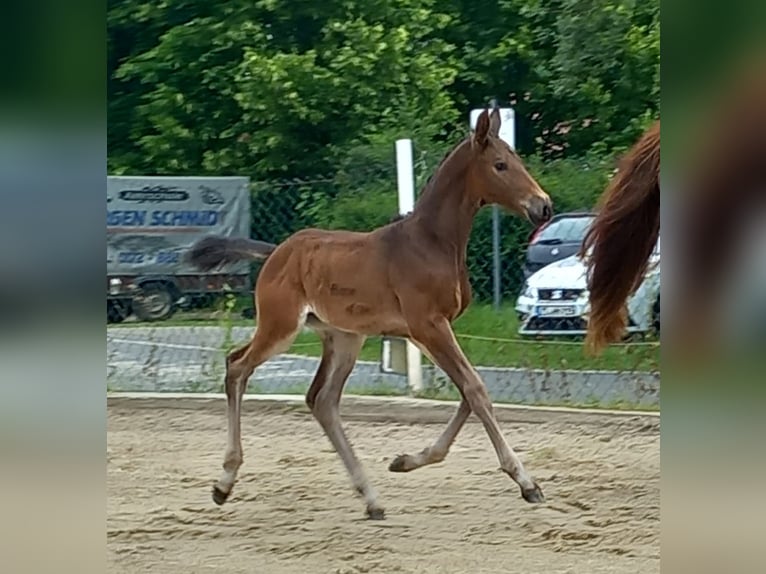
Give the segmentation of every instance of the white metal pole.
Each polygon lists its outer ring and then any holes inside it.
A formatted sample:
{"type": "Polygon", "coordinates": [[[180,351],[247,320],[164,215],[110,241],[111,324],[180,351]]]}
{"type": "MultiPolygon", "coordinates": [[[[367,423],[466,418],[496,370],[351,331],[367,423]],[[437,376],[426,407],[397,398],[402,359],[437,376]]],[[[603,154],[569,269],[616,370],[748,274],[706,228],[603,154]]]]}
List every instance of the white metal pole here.
{"type": "MultiPolygon", "coordinates": [[[[396,151],[399,215],[405,215],[414,209],[415,197],[412,150],[412,143],[410,139],[401,139],[396,141],[396,151]]],[[[422,359],[420,349],[407,339],[406,359],[408,384],[412,392],[420,392],[423,386],[422,379],[422,359]]]]}
{"type": "Polygon", "coordinates": [[[401,139],[396,141],[397,178],[398,186],[398,195],[399,211],[400,215],[405,215],[414,209],[414,181],[412,151],[412,143],[410,139],[401,139]]]}

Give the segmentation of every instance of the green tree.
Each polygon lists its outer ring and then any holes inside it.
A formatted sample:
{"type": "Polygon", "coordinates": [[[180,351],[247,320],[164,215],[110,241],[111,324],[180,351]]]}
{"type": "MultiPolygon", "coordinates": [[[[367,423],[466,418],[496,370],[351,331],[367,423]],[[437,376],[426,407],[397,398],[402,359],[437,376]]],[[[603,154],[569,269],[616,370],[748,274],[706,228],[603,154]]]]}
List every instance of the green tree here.
{"type": "Polygon", "coordinates": [[[555,125],[549,127],[552,139],[575,154],[582,154],[596,146],[601,150],[623,148],[633,143],[659,111],[659,3],[630,0],[560,0],[560,8],[556,18],[556,49],[552,59],[540,62],[542,76],[547,77],[554,97],[567,103],[555,125]]]}
{"type": "MultiPolygon", "coordinates": [[[[423,0],[321,3],[266,0],[254,3],[235,1],[219,5],[167,2],[186,5],[186,19],[167,29],[156,23],[147,27],[157,35],[156,43],[137,42],[124,58],[112,58],[114,107],[118,124],[110,127],[133,144],[117,148],[110,156],[112,169],[150,169],[168,174],[245,172],[255,177],[299,176],[330,171],[349,145],[359,145],[383,131],[392,136],[397,132],[429,141],[458,116],[448,88],[458,73],[452,47],[433,33],[448,24],[450,19],[423,0]],[[136,110],[128,116],[118,114],[129,102],[136,110]],[[131,126],[127,128],[119,121],[130,118],[131,126]]],[[[122,4],[111,11],[125,28],[126,12],[122,4]]],[[[160,20],[168,14],[151,16],[160,20]]]]}

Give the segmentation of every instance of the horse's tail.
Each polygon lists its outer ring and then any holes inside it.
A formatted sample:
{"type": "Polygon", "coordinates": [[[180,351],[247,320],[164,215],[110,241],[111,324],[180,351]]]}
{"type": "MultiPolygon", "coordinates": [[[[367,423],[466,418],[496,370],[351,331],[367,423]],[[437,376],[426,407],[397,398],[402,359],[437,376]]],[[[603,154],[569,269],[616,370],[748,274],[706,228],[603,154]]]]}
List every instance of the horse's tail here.
{"type": "Polygon", "coordinates": [[[232,238],[209,235],[196,242],[187,253],[184,259],[202,271],[209,271],[217,267],[245,260],[264,260],[278,247],[271,243],[245,238],[232,238]]]}
{"type": "Polygon", "coordinates": [[[590,353],[597,354],[606,346],[621,339],[624,335],[627,323],[626,301],[642,282],[652,252],[659,236],[660,218],[660,125],[658,120],[622,158],[618,171],[601,197],[599,210],[585,238],[579,255],[586,260],[590,306],[590,313],[585,344],[590,353]]]}

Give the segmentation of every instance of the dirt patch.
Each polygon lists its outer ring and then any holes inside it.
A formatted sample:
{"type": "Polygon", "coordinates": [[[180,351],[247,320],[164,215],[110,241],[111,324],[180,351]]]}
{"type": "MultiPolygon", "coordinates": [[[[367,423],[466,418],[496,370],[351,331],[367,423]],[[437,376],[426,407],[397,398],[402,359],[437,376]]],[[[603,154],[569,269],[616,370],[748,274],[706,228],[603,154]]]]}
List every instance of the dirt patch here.
{"type": "Polygon", "coordinates": [[[212,402],[193,408],[170,408],[127,400],[108,406],[108,507],[107,526],[109,571],[124,573],[228,573],[301,574],[517,572],[555,574],[659,572],[660,463],[659,421],[590,415],[560,417],[552,414],[548,423],[536,412],[533,422],[509,422],[509,413],[503,415],[504,432],[546,494],[548,504],[531,507],[520,498],[517,486],[498,469],[498,463],[481,424],[469,422],[444,463],[405,474],[388,473],[387,465],[396,453],[420,451],[441,432],[441,424],[377,422],[344,410],[347,432],[388,513],[385,522],[363,520],[363,503],[353,494],[345,470],[315,421],[306,413],[288,408],[278,412],[250,404],[243,415],[244,466],[228,504],[217,508],[210,498],[211,483],[218,477],[225,444],[224,403],[212,402]]]}

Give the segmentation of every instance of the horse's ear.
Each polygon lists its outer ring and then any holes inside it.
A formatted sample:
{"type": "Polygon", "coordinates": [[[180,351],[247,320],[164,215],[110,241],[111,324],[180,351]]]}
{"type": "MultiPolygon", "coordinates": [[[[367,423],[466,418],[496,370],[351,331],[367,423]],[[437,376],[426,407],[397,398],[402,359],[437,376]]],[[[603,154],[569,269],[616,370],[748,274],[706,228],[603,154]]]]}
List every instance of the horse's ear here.
{"type": "Polygon", "coordinates": [[[486,109],[482,111],[477,120],[473,138],[474,143],[482,149],[486,147],[488,143],[488,139],[490,128],[489,112],[486,109]]]}
{"type": "Polygon", "coordinates": [[[501,118],[499,108],[495,107],[492,111],[489,116],[489,135],[498,139],[499,135],[499,131],[501,124],[501,118]]]}

